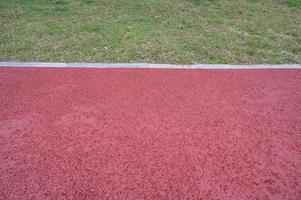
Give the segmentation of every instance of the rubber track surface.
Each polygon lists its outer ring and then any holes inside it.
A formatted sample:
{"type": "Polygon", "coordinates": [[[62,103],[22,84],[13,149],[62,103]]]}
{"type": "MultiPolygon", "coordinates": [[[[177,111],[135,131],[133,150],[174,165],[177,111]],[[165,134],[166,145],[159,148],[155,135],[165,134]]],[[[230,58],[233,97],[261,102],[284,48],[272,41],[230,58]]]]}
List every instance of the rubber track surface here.
{"type": "Polygon", "coordinates": [[[173,70],[151,69],[97,69],[1,68],[0,73],[0,199],[189,199],[301,199],[301,70],[173,70]]]}

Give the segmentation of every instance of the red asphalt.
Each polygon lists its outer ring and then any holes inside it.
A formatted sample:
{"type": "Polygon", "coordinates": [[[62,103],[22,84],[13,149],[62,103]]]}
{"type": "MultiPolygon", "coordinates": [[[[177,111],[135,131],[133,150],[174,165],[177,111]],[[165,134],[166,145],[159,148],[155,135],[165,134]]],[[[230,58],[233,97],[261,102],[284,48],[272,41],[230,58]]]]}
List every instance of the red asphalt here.
{"type": "Polygon", "coordinates": [[[301,199],[301,70],[235,70],[127,69],[73,69],[35,68],[0,68],[0,199],[189,199],[274,199],[301,199]]]}

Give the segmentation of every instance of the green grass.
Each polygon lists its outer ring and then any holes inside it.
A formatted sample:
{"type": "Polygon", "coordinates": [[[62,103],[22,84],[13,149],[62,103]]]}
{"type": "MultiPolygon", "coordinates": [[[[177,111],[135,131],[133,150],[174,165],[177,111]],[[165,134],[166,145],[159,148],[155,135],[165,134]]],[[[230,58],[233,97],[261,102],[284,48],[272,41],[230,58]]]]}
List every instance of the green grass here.
{"type": "Polygon", "coordinates": [[[296,8],[301,9],[301,0],[288,0],[288,6],[292,8],[296,8]]]}
{"type": "Polygon", "coordinates": [[[301,63],[301,17],[300,0],[162,0],[8,0],[0,0],[0,61],[40,61],[63,62],[140,62],[163,63],[301,63]]]}

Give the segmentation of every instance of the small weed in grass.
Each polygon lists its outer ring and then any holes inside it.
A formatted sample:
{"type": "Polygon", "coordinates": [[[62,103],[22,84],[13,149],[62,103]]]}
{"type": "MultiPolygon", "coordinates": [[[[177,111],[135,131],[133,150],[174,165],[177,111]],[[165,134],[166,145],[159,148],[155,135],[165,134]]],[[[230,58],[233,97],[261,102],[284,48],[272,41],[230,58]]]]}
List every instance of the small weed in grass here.
{"type": "Polygon", "coordinates": [[[301,0],[288,0],[288,6],[292,8],[296,8],[301,9],[301,0]]]}
{"type": "Polygon", "coordinates": [[[90,5],[90,4],[94,3],[95,0],[82,0],[85,4],[90,5]]]}
{"type": "Polygon", "coordinates": [[[220,1],[218,0],[187,0],[190,1],[196,5],[199,5],[203,3],[214,3],[220,1]]]}
{"type": "Polygon", "coordinates": [[[103,26],[94,24],[85,24],[87,25],[83,25],[80,27],[80,31],[82,32],[86,32],[93,33],[93,32],[98,33],[106,30],[105,29],[103,26]]]}
{"type": "Polygon", "coordinates": [[[139,1],[135,0],[137,1],[133,1],[131,4],[132,8],[136,9],[140,9],[144,7],[145,4],[143,2],[139,1]]]}
{"type": "Polygon", "coordinates": [[[68,3],[66,1],[62,0],[53,0],[53,4],[58,5],[65,5],[68,3]]]}

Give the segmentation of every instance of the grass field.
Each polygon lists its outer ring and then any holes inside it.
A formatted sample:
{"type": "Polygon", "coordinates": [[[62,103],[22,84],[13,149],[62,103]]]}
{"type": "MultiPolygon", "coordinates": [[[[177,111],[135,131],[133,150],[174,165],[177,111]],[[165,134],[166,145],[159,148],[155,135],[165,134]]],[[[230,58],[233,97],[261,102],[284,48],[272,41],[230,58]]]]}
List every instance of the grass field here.
{"type": "Polygon", "coordinates": [[[147,0],[0,0],[0,61],[40,61],[63,62],[139,62],[164,63],[301,63],[301,0],[147,0]]]}

